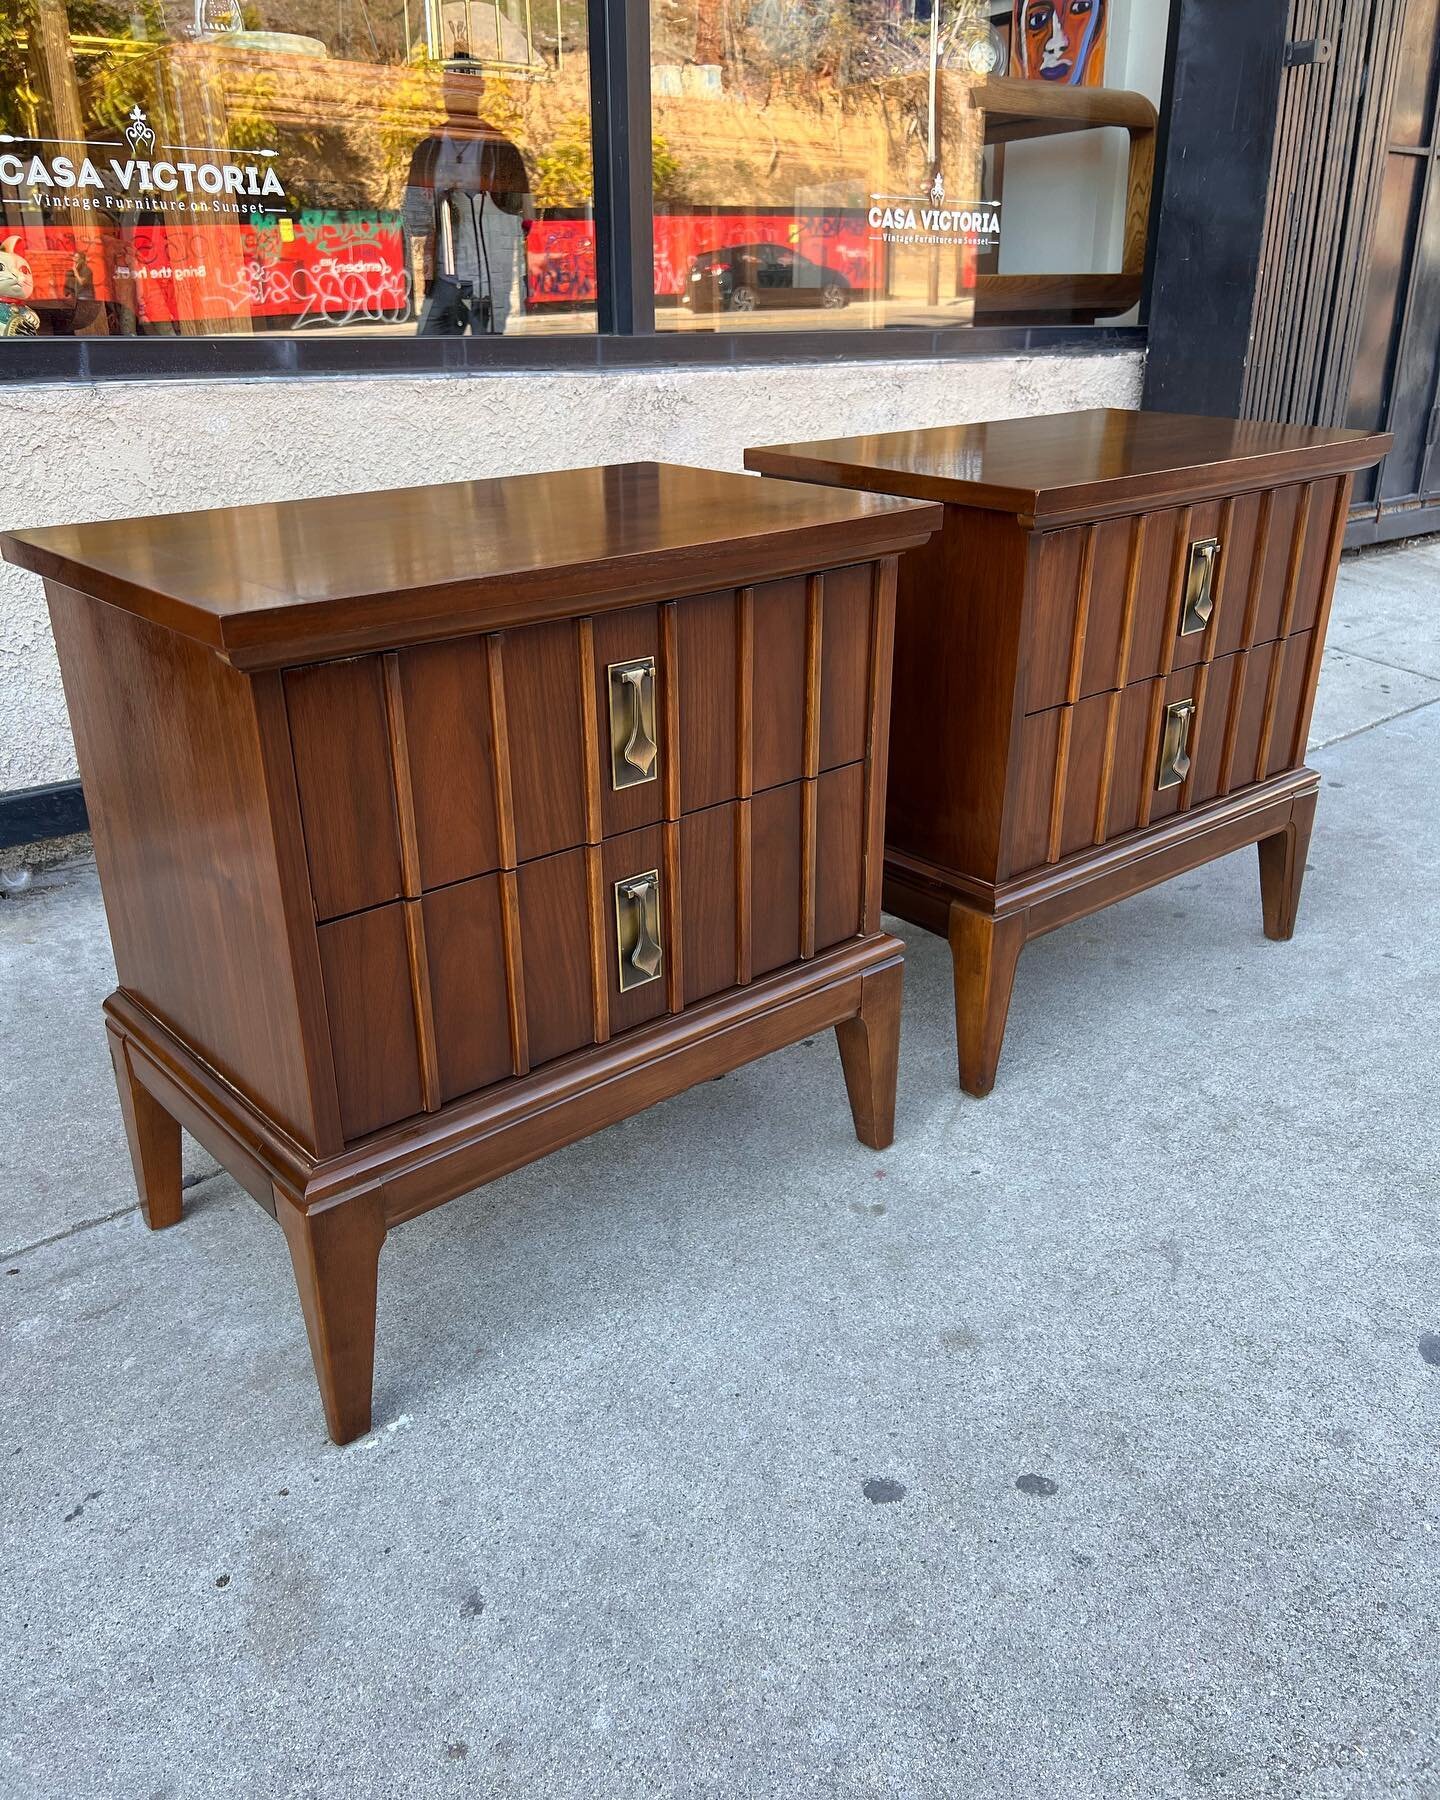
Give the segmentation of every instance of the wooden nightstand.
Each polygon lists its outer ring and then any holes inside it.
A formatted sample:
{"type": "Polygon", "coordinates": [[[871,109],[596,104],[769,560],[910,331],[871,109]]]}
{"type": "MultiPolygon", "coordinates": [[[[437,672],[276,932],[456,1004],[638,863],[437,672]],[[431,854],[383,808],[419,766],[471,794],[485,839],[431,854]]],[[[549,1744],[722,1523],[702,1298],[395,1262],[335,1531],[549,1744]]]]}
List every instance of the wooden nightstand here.
{"type": "Polygon", "coordinates": [[[1278,940],[1292,936],[1319,780],[1303,761],[1353,474],[1381,458],[1391,440],[1363,433],[1115,411],[1099,411],[750,450],[746,464],[767,474],[944,501],[944,530],[901,559],[884,900],[893,913],[949,936],[954,964],[960,1085],[977,1096],[993,1087],[1017,958],[1026,940],[1237,847],[1258,841],[1265,931],[1278,940]]]}
{"type": "Polygon", "coordinates": [[[4,555],[44,575],[120,978],[106,1017],[138,1185],[153,1228],[181,1217],[179,1126],[189,1130],[285,1228],[332,1437],[343,1443],[369,1429],[378,1254],[388,1228],[656,1101],[834,1024],[858,1136],[877,1149],[892,1139],[902,946],[880,930],[881,851],[896,557],[939,525],[940,508],[654,465],[636,465],[13,534],[4,555]]]}

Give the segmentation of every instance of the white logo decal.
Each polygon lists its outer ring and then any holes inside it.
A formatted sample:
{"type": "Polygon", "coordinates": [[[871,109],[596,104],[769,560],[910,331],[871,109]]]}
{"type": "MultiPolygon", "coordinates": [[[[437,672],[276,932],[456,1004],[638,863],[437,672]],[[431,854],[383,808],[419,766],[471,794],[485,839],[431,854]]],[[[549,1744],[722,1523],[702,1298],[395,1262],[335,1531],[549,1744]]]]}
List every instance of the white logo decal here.
{"type": "Polygon", "coordinates": [[[156,137],[142,108],[136,103],[129,115],[130,122],[126,127],[124,135],[132,150],[139,153],[143,145],[145,155],[152,157],[156,146],[156,137]]]}

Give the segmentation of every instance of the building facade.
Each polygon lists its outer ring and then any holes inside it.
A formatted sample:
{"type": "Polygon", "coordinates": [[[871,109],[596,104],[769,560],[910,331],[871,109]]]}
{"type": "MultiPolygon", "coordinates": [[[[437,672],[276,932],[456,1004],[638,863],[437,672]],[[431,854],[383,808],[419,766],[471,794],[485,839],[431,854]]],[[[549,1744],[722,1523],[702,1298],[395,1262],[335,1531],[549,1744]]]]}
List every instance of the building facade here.
{"type": "MultiPolygon", "coordinates": [[[[1153,404],[1170,404],[1208,358],[1210,383],[1189,408],[1221,412],[1243,401],[1282,127],[1294,0],[533,0],[0,0],[0,419],[12,449],[3,523],[17,527],[645,457],[737,469],[746,443],[1141,401],[1148,342],[1153,404]],[[1191,327],[1199,265],[1230,268],[1219,299],[1226,332],[1191,327]],[[1248,107],[1259,124],[1225,169],[1215,121],[1248,107]]],[[[84,822],[40,584],[0,569],[0,844],[19,845],[84,822]]]]}

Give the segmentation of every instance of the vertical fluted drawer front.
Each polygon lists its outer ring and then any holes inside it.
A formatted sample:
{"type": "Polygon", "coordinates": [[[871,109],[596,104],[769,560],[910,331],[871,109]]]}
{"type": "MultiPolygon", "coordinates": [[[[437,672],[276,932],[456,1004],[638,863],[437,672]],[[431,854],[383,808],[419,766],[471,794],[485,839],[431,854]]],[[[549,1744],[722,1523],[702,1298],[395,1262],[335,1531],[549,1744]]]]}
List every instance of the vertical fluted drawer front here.
{"type": "Polygon", "coordinates": [[[750,803],[751,929],[751,975],[757,977],[800,959],[802,939],[802,889],[804,810],[807,784],[799,782],[757,793],[750,803]]]}
{"type": "Polygon", "coordinates": [[[1339,477],[1310,485],[1304,541],[1300,554],[1294,602],[1286,625],[1287,635],[1308,631],[1316,626],[1325,597],[1337,511],[1343,500],[1348,514],[1348,499],[1342,492],[1345,485],[1339,477]]]}
{"type": "Polygon", "coordinates": [[[426,894],[423,908],[440,1100],[446,1102],[499,1081],[513,1072],[509,1030],[501,876],[489,875],[426,894]]]}
{"type": "Polygon", "coordinates": [[[416,1021],[403,902],[344,917],[321,926],[318,933],[324,989],[344,1137],[350,1141],[421,1112],[422,1100],[416,1021]]]}
{"type": "Polygon", "coordinates": [[[817,781],[817,813],[814,888],[814,947],[818,952],[856,934],[861,928],[864,849],[863,844],[865,788],[863,764],[855,763],[823,773],[817,781]]]}
{"type": "Polygon", "coordinates": [[[658,827],[653,826],[608,839],[602,847],[602,883],[605,937],[605,969],[608,985],[608,1010],[611,1033],[620,1033],[662,1015],[667,1009],[666,961],[675,953],[664,925],[666,895],[662,835],[658,827]],[[618,960],[616,884],[628,879],[653,873],[657,875],[660,928],[661,965],[654,979],[621,991],[618,960]]]}
{"type": "Polygon", "coordinates": [[[400,851],[381,658],[367,657],[288,670],[283,680],[315,914],[322,921],[395,899],[402,891],[400,851]]]}
{"type": "Polygon", "coordinates": [[[594,1006],[591,981],[589,884],[586,852],[578,849],[527,863],[518,872],[518,912],[523,961],[523,983],[530,1066],[537,1066],[594,1041],[594,1006]]]}
{"type": "Polygon", "coordinates": [[[823,770],[861,761],[866,753],[869,689],[873,566],[864,564],[828,571],[819,580],[820,675],[818,769],[823,770]]]}
{"type": "Polygon", "coordinates": [[[580,629],[573,620],[506,631],[500,640],[503,694],[516,860],[523,863],[587,841],[586,794],[592,775],[585,741],[584,710],[591,702],[582,682],[580,629]]]}
{"type": "Polygon", "coordinates": [[[489,655],[486,640],[479,636],[402,650],[397,657],[398,701],[394,731],[403,733],[415,830],[419,889],[427,890],[490,872],[500,865],[491,712],[489,655]]]}
{"type": "Polygon", "coordinates": [[[805,772],[807,665],[807,580],[799,577],[760,585],[753,590],[752,702],[750,712],[752,742],[751,781],[755,792],[797,780],[805,772]]]}
{"type": "Polygon", "coordinates": [[[1310,630],[1202,665],[1132,684],[1124,690],[1025,717],[1010,816],[1011,872],[1019,874],[1137,831],[1298,766],[1304,761],[1303,732],[1315,634],[1310,630]],[[1189,768],[1181,782],[1160,786],[1159,775],[1167,709],[1188,702],[1194,706],[1185,739],[1189,768]]]}
{"type": "Polygon", "coordinates": [[[322,927],[326,991],[337,1031],[343,1128],[350,1138],[440,1107],[816,954],[862,929],[876,856],[883,776],[872,763],[876,671],[888,669],[889,598],[885,569],[861,564],[789,580],[468,637],[291,674],[292,736],[316,820],[316,891],[326,904],[361,903],[322,927]],[[653,777],[616,786],[610,665],[653,667],[653,777]],[[650,883],[642,940],[621,941],[638,926],[633,882],[650,883]],[[358,800],[345,781],[347,746],[367,776],[358,800]],[[659,945],[656,966],[636,980],[639,951],[659,945]]]}
{"type": "Polygon", "coordinates": [[[1337,477],[1039,533],[1032,538],[1025,652],[1024,709],[1030,715],[1205,663],[1314,628],[1323,606],[1343,482],[1337,477]],[[1192,553],[1206,544],[1216,545],[1208,615],[1191,613],[1184,603],[1192,553]]]}
{"type": "Polygon", "coordinates": [[[738,876],[742,809],[732,802],[687,815],[681,822],[680,839],[683,999],[687,1006],[733,986],[741,979],[739,968],[740,919],[736,907],[748,906],[748,893],[741,898],[738,876]]]}
{"type": "Polygon", "coordinates": [[[687,597],[675,607],[676,671],[665,671],[676,680],[679,747],[680,812],[687,814],[733,799],[738,792],[740,700],[741,597],[730,590],[719,593],[687,597]]]}

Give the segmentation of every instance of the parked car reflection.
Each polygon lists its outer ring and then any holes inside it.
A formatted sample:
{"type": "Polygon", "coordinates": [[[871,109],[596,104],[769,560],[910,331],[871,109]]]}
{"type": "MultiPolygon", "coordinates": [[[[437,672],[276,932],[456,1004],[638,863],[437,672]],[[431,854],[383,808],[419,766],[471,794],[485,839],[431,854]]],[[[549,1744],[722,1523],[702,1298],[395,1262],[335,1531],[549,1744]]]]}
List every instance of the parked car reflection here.
{"type": "Polygon", "coordinates": [[[768,243],[722,247],[693,257],[688,279],[680,297],[682,305],[696,311],[752,312],[761,308],[818,307],[834,310],[844,308],[851,298],[851,282],[837,270],[817,263],[786,246],[768,243]]]}

